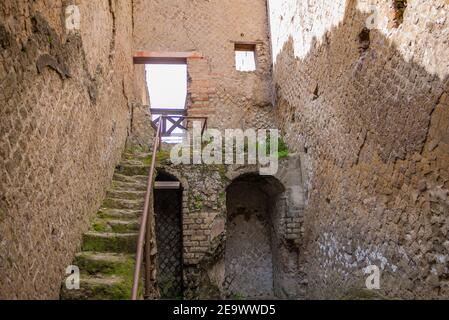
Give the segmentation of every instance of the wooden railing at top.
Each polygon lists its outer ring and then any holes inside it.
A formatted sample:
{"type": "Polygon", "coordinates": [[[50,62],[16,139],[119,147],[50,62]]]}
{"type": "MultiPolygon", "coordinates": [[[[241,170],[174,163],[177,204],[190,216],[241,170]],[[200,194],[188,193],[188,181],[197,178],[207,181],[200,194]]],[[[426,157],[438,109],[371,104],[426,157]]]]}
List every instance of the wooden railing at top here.
{"type": "Polygon", "coordinates": [[[188,125],[184,122],[192,120],[203,120],[202,129],[203,134],[207,126],[207,117],[203,117],[187,116],[187,109],[169,109],[155,108],[151,108],[150,111],[152,115],[159,115],[161,116],[152,121],[152,125],[155,130],[160,122],[161,124],[161,137],[178,136],[172,132],[178,128],[184,131],[188,131],[188,125]]]}
{"type": "Polygon", "coordinates": [[[187,110],[183,109],[154,109],[154,114],[152,108],[152,114],[162,115],[152,123],[156,131],[155,141],[154,139],[151,163],[149,170],[149,174],[148,178],[143,211],[139,232],[136,256],[136,263],[134,272],[132,292],[131,295],[132,300],[137,300],[141,268],[143,260],[143,252],[145,243],[146,243],[145,252],[146,252],[145,259],[145,271],[146,291],[150,290],[149,284],[150,278],[150,271],[151,250],[150,246],[152,235],[149,233],[151,220],[148,218],[149,214],[150,198],[152,195],[156,163],[157,151],[161,148],[163,132],[169,136],[177,127],[187,131],[187,128],[180,123],[186,120],[204,120],[202,128],[202,134],[207,127],[207,117],[191,117],[185,116],[187,110]],[[167,131],[166,122],[167,120],[173,123],[172,127],[167,131]]]}

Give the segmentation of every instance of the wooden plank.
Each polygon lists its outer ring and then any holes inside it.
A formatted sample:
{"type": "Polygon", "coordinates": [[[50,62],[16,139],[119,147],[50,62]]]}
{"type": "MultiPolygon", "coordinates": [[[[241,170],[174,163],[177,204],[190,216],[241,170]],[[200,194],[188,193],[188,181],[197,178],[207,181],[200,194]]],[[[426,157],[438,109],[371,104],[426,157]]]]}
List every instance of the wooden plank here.
{"type": "Polygon", "coordinates": [[[265,42],[261,41],[238,41],[230,40],[230,42],[238,45],[253,45],[262,44],[265,42]]]}
{"type": "Polygon", "coordinates": [[[183,65],[187,64],[187,59],[183,58],[150,58],[138,57],[134,57],[133,60],[134,64],[156,64],[177,65],[183,65]]]}
{"type": "Polygon", "coordinates": [[[156,108],[152,108],[151,107],[150,112],[152,115],[179,115],[183,116],[187,114],[187,110],[185,109],[174,109],[156,108]]]}
{"type": "Polygon", "coordinates": [[[171,190],[180,189],[181,187],[181,186],[180,182],[176,181],[157,181],[156,180],[154,189],[161,190],[171,190]]]}
{"type": "Polygon", "coordinates": [[[188,59],[201,59],[204,57],[200,53],[196,51],[186,52],[164,52],[142,51],[137,51],[135,54],[133,59],[135,64],[186,64],[188,59]]]}

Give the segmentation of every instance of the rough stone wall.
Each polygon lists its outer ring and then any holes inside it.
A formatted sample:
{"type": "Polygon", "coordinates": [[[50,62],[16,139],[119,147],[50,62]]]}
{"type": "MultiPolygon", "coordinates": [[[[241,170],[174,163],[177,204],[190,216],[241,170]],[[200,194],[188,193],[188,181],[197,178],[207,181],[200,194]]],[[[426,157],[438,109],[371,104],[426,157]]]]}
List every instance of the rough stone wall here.
{"type": "Polygon", "coordinates": [[[150,112],[148,104],[143,104],[138,102],[134,102],[131,106],[131,114],[130,133],[129,138],[127,142],[127,146],[131,148],[138,148],[142,150],[147,151],[151,149],[154,143],[155,131],[152,126],[152,116],[150,112]]]}
{"type": "Polygon", "coordinates": [[[225,128],[258,127],[272,127],[271,81],[271,60],[266,7],[266,0],[251,0],[247,1],[233,0],[228,1],[212,0],[135,0],[134,5],[135,21],[146,21],[136,25],[134,31],[136,50],[142,50],[166,52],[199,51],[205,59],[189,63],[189,80],[197,80],[194,87],[189,87],[188,105],[194,107],[190,115],[208,115],[210,127],[225,128]],[[233,41],[253,42],[256,44],[257,72],[238,72],[235,68],[235,60],[234,45],[233,41]]]}
{"type": "Polygon", "coordinates": [[[449,132],[448,93],[449,53],[447,40],[449,33],[449,4],[442,0],[409,0],[401,25],[391,20],[395,17],[392,1],[372,1],[373,7],[366,1],[274,1],[269,1],[274,58],[274,78],[277,120],[289,146],[302,154],[306,189],[304,249],[299,253],[308,279],[306,298],[337,298],[365,286],[364,268],[375,263],[381,270],[381,294],[389,297],[412,298],[449,298],[449,215],[449,132]],[[367,29],[367,19],[374,14],[369,8],[377,8],[377,28],[367,29]]]}
{"type": "Polygon", "coordinates": [[[135,96],[132,74],[132,7],[129,1],[62,1],[48,0],[22,1],[0,1],[0,114],[0,298],[31,299],[58,298],[60,284],[66,268],[70,264],[91,216],[95,213],[103,197],[124,146],[129,124],[129,101],[135,96]],[[81,10],[81,31],[74,33],[65,31],[65,6],[76,3],[81,10]]]}
{"type": "Polygon", "coordinates": [[[150,104],[149,95],[146,79],[146,74],[145,65],[141,64],[134,64],[134,78],[133,87],[135,95],[135,98],[130,106],[130,130],[127,142],[127,147],[135,148],[137,147],[143,150],[149,150],[153,144],[154,136],[154,130],[151,124],[152,122],[152,117],[149,108],[150,104]]]}

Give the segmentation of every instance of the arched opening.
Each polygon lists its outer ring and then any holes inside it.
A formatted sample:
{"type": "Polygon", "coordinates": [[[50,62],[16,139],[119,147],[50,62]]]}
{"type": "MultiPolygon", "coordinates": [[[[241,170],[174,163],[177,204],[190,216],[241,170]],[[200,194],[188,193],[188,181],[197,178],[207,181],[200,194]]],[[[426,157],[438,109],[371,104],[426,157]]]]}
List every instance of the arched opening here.
{"type": "Polygon", "coordinates": [[[182,190],[179,182],[174,176],[162,171],[157,174],[154,192],[154,207],[155,219],[156,243],[158,251],[156,264],[157,270],[157,282],[159,291],[162,299],[181,299],[183,296],[183,265],[182,252],[183,248],[182,233],[182,190]]]}
{"type": "Polygon", "coordinates": [[[284,187],[276,178],[254,174],[247,174],[239,177],[233,181],[227,189],[227,219],[225,261],[225,288],[229,298],[262,299],[276,298],[276,284],[278,276],[279,264],[277,250],[280,237],[279,226],[282,214],[279,210],[279,201],[284,191],[284,187]]]}

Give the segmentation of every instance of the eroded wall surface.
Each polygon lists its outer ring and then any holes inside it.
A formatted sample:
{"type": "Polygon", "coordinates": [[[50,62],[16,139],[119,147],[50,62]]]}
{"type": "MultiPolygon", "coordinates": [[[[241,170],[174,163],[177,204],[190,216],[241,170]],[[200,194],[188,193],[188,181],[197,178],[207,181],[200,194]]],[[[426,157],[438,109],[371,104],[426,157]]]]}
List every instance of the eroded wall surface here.
{"type": "Polygon", "coordinates": [[[303,163],[306,189],[305,239],[300,253],[307,276],[307,298],[338,298],[365,287],[364,267],[377,264],[381,271],[381,289],[377,292],[388,297],[413,298],[449,298],[449,197],[449,81],[449,49],[447,41],[449,33],[449,4],[442,0],[409,0],[402,23],[398,23],[392,1],[324,1],[269,0],[274,59],[274,82],[276,89],[276,118],[290,147],[304,155],[303,163]]]}
{"type": "Polygon", "coordinates": [[[145,23],[136,23],[134,33],[136,50],[168,52],[199,51],[204,59],[191,61],[188,66],[189,80],[189,94],[188,98],[189,116],[209,116],[209,126],[219,128],[242,128],[253,127],[260,128],[273,126],[271,95],[271,59],[266,6],[266,0],[252,0],[246,1],[232,0],[228,1],[212,0],[136,0],[134,4],[135,21],[145,21],[145,23]],[[256,47],[256,54],[257,72],[238,72],[235,68],[234,41],[254,43],[256,47]]]}
{"type": "Polygon", "coordinates": [[[71,1],[38,0],[34,1],[1,1],[0,6],[0,270],[0,298],[31,299],[58,298],[62,278],[79,244],[82,232],[86,230],[90,218],[99,206],[124,146],[129,126],[129,102],[135,94],[132,82],[132,7],[129,1],[74,1],[80,9],[81,29],[72,33],[65,29],[65,8],[71,1]]]}

